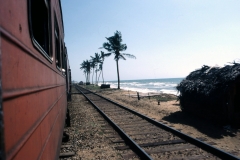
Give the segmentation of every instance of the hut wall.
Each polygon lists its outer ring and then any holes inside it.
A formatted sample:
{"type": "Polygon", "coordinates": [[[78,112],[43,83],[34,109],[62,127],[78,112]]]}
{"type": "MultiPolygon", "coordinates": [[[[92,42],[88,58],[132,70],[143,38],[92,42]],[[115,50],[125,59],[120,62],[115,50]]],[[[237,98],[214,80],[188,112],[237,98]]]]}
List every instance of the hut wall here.
{"type": "Polygon", "coordinates": [[[233,123],[237,125],[238,126],[240,126],[240,79],[238,79],[235,84],[234,88],[233,103],[233,123]]]}
{"type": "Polygon", "coordinates": [[[215,98],[212,97],[214,96],[204,98],[199,95],[185,95],[181,97],[180,101],[181,107],[182,110],[202,118],[207,119],[211,121],[222,125],[231,124],[236,125],[234,126],[240,127],[240,80],[236,82],[229,85],[229,88],[226,93],[219,97],[215,98]]]}
{"type": "Polygon", "coordinates": [[[233,62],[231,65],[227,65],[223,67],[216,67],[204,66],[200,69],[196,70],[192,72],[176,87],[180,94],[178,97],[180,101],[181,109],[196,115],[219,122],[222,124],[232,124],[236,125],[240,127],[240,63],[233,62]]]}
{"type": "Polygon", "coordinates": [[[224,107],[220,106],[222,105],[213,104],[209,105],[210,104],[202,104],[198,103],[189,100],[184,102],[184,106],[182,106],[182,110],[187,112],[191,114],[199,117],[205,119],[210,120],[212,122],[224,125],[227,121],[227,115],[225,114],[224,107]],[[217,106],[219,107],[216,107],[217,106]]]}

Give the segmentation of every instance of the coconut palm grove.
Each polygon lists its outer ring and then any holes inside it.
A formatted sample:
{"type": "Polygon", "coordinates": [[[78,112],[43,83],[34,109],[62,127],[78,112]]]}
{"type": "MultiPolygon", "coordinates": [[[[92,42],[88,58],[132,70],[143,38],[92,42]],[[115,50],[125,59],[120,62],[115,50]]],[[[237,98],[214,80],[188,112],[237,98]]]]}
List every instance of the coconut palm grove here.
{"type": "Polygon", "coordinates": [[[122,43],[122,36],[120,31],[116,31],[113,36],[110,37],[106,37],[107,40],[108,41],[103,43],[102,47],[98,48],[107,50],[107,53],[101,51],[101,54],[100,54],[96,52],[94,56],[90,56],[91,59],[83,61],[80,65],[80,69],[84,72],[87,86],[89,83],[90,85],[90,75],[92,71],[92,84],[94,84],[94,74],[95,76],[95,84],[98,85],[100,75],[102,75],[103,84],[104,84],[103,67],[103,65],[105,57],[110,57],[108,56],[114,55],[114,59],[116,62],[117,71],[118,85],[118,89],[120,89],[120,81],[119,68],[118,61],[121,59],[126,60],[126,57],[136,59],[136,57],[134,55],[126,53],[122,53],[122,51],[126,51],[127,49],[127,45],[122,43]]]}

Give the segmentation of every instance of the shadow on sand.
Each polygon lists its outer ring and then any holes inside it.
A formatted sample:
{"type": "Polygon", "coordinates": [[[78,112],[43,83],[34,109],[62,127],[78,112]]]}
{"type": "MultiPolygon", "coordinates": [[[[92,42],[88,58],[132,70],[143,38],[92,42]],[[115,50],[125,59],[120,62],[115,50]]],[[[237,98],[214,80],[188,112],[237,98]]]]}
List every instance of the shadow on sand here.
{"type": "Polygon", "coordinates": [[[200,132],[206,135],[215,139],[219,139],[223,137],[224,136],[229,136],[233,137],[236,136],[237,129],[232,128],[231,130],[224,130],[223,127],[207,120],[188,114],[190,113],[185,113],[181,111],[178,111],[162,118],[164,120],[174,124],[182,124],[194,127],[196,129],[200,132]]]}

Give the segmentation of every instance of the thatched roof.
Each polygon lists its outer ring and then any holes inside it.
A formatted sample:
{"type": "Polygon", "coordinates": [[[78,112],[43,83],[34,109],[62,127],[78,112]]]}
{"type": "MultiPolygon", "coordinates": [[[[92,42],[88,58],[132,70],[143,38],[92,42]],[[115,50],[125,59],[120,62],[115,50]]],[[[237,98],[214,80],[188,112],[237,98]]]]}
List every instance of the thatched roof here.
{"type": "Polygon", "coordinates": [[[233,64],[224,66],[225,67],[212,67],[204,65],[201,69],[196,70],[192,72],[176,87],[179,92],[179,96],[180,104],[182,99],[186,99],[193,100],[200,103],[206,102],[209,103],[216,101],[216,99],[222,98],[225,95],[229,88],[229,85],[236,80],[240,78],[240,63],[236,63],[234,62],[233,64]]]}

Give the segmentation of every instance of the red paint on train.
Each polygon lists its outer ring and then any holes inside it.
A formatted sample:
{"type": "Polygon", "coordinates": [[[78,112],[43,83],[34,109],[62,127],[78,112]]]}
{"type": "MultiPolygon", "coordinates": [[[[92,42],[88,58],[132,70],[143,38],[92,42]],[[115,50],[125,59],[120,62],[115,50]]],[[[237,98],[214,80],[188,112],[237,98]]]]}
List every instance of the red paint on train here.
{"type": "Polygon", "coordinates": [[[0,126],[0,155],[2,159],[40,159],[47,160],[58,159],[67,107],[67,98],[70,94],[70,90],[71,74],[67,55],[67,51],[64,42],[64,32],[61,9],[61,5],[59,0],[23,0],[16,1],[12,0],[0,0],[0,69],[1,73],[0,78],[0,101],[1,105],[0,110],[0,126]],[[36,10],[36,6],[41,8],[46,13],[35,14],[36,10]],[[39,15],[45,16],[43,19],[39,15]],[[40,19],[36,21],[36,16],[40,19]]]}

